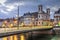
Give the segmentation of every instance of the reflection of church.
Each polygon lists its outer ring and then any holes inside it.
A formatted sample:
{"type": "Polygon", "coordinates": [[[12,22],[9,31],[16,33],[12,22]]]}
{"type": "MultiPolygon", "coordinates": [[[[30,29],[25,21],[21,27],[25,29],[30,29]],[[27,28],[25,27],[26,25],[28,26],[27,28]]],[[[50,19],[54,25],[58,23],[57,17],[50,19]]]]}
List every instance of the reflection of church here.
{"type": "Polygon", "coordinates": [[[43,10],[43,6],[41,5],[39,5],[38,8],[38,12],[29,13],[31,12],[26,13],[23,15],[24,19],[23,23],[25,24],[23,25],[33,25],[40,26],[45,25],[43,26],[47,25],[46,26],[49,24],[50,16],[50,9],[48,7],[45,13],[43,10]]]}

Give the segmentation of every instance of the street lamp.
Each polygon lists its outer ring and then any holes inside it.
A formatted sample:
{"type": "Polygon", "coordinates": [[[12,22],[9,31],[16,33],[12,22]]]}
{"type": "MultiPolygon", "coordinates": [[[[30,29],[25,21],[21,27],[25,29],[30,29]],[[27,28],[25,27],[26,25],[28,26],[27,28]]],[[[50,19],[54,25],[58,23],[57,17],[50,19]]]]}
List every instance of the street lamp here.
{"type": "Polygon", "coordinates": [[[19,30],[19,4],[18,6],[18,12],[17,17],[18,19],[17,20],[17,25],[19,30]]]}
{"type": "Polygon", "coordinates": [[[17,24],[18,30],[19,28],[19,0],[18,1],[17,5],[16,3],[17,7],[17,15],[16,16],[17,24]]]}

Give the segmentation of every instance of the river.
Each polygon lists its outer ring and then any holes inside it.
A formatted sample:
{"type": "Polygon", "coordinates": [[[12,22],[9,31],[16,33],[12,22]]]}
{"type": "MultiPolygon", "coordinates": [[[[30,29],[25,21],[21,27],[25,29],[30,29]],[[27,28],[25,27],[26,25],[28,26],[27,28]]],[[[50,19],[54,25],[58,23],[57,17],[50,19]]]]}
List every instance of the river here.
{"type": "Polygon", "coordinates": [[[39,35],[35,37],[31,37],[27,40],[60,40],[60,35],[39,35]]]}
{"type": "MultiPolygon", "coordinates": [[[[38,36],[33,36],[28,38],[28,40],[60,40],[60,35],[36,35],[38,36]]],[[[3,38],[0,38],[0,40],[3,40],[3,38]]]]}

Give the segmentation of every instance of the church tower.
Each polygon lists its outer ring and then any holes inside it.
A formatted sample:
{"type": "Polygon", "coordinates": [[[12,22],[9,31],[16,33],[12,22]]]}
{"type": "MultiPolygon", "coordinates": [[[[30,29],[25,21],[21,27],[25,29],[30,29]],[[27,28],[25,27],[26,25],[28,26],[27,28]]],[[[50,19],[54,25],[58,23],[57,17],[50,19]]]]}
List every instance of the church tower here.
{"type": "Polygon", "coordinates": [[[42,5],[38,5],[38,13],[42,13],[43,9],[42,5]]]}
{"type": "Polygon", "coordinates": [[[47,8],[47,14],[51,15],[50,14],[50,8],[47,8]]]}
{"type": "Polygon", "coordinates": [[[38,5],[38,20],[42,18],[42,15],[41,15],[43,11],[43,6],[42,5],[38,5]]]}

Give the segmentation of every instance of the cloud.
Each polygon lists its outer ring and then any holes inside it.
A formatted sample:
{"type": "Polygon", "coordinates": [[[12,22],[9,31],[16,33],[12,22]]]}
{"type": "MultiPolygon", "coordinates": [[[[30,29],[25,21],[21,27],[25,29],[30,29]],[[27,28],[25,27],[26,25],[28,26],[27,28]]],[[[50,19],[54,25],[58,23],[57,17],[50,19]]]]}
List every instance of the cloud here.
{"type": "Polygon", "coordinates": [[[19,6],[17,5],[21,6],[25,5],[25,2],[19,2],[17,3],[17,2],[12,5],[19,6]]]}
{"type": "Polygon", "coordinates": [[[49,5],[51,6],[46,6],[46,8],[50,8],[52,12],[53,11],[57,11],[60,7],[60,6],[57,5],[53,6],[49,5]]]}
{"type": "Polygon", "coordinates": [[[8,2],[8,4],[12,3],[19,2],[18,0],[7,0],[5,3],[7,4],[8,2]]]}
{"type": "MultiPolygon", "coordinates": [[[[3,3],[5,4],[1,4],[0,7],[0,12],[4,14],[8,15],[14,11],[15,10],[17,10],[18,4],[19,3],[7,4],[3,3]]],[[[19,5],[20,6],[25,5],[24,2],[20,2],[19,5]]]]}
{"type": "Polygon", "coordinates": [[[19,3],[20,4],[16,3],[12,4],[14,5],[10,4],[4,6],[8,9],[5,10],[12,12],[10,11],[15,11],[13,10],[17,9],[18,5],[19,7],[25,4],[23,3],[25,2],[23,2],[19,3]]]}
{"type": "Polygon", "coordinates": [[[8,5],[6,6],[7,10],[6,8],[7,11],[11,11],[16,8],[15,7],[14,5],[8,5]]]}
{"type": "Polygon", "coordinates": [[[46,6],[46,8],[50,8],[50,18],[52,18],[53,20],[54,16],[55,11],[57,11],[60,7],[59,5],[53,5],[55,6],[50,5],[48,6],[46,6]]]}
{"type": "Polygon", "coordinates": [[[0,4],[4,4],[6,1],[7,0],[0,0],[0,4]]]}
{"type": "Polygon", "coordinates": [[[8,12],[3,10],[0,10],[0,12],[5,14],[8,15],[8,12]]]}
{"type": "Polygon", "coordinates": [[[1,9],[0,13],[2,14],[5,13],[3,14],[8,14],[9,17],[13,15],[9,15],[12,14],[14,15],[14,13],[17,13],[17,8],[19,4],[20,8],[20,12],[21,14],[20,15],[23,15],[25,12],[32,11],[30,12],[35,11],[37,11],[37,8],[39,4],[42,4],[45,9],[48,8],[52,9],[51,10],[51,14],[53,14],[57,9],[58,11],[58,9],[60,6],[59,7],[60,3],[60,0],[0,0],[0,11],[1,9]],[[22,14],[22,13],[23,13],[23,14],[22,14]]]}
{"type": "Polygon", "coordinates": [[[57,11],[59,8],[60,7],[54,6],[50,9],[53,11],[57,11]]]}

